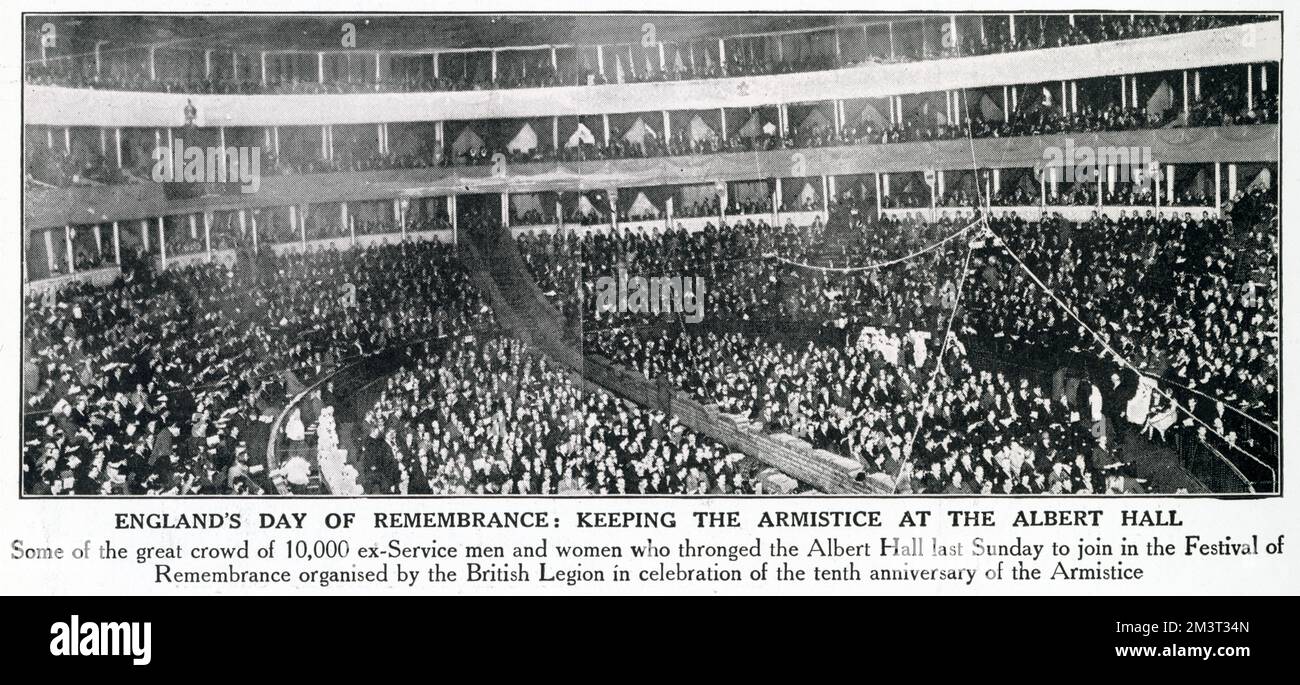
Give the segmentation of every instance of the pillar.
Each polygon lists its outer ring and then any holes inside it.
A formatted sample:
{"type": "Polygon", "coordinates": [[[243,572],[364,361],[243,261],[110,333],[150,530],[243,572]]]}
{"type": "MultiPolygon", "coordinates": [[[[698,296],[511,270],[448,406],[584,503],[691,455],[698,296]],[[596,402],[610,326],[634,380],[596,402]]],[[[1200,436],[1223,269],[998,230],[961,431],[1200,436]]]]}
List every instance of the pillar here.
{"type": "Polygon", "coordinates": [[[165,230],[164,217],[157,217],[157,225],[160,255],[160,264],[163,269],[165,269],[167,264],[167,256],[165,240],[165,230]]]}
{"type": "Polygon", "coordinates": [[[1214,162],[1214,171],[1215,176],[1214,180],[1215,194],[1214,200],[1216,212],[1222,209],[1222,162],[1214,162]]]}
{"type": "Polygon", "coordinates": [[[211,229],[211,214],[205,211],[202,216],[203,220],[204,239],[205,251],[210,262],[212,256],[211,229]]]}
{"type": "Polygon", "coordinates": [[[1246,67],[1246,105],[1247,109],[1253,109],[1254,95],[1254,80],[1252,67],[1248,64],[1246,67]]]}
{"type": "Polygon", "coordinates": [[[53,274],[57,267],[55,256],[55,250],[53,240],[53,230],[46,230],[42,232],[46,255],[48,273],[53,274]]]}
{"type": "Polygon", "coordinates": [[[118,222],[114,221],[112,224],[112,238],[114,263],[119,265],[121,264],[120,243],[120,227],[118,222]]]}
{"type": "Polygon", "coordinates": [[[875,186],[875,202],[877,213],[877,218],[883,217],[882,190],[882,177],[881,173],[877,172],[874,174],[875,186]]]}
{"type": "Polygon", "coordinates": [[[75,273],[76,269],[75,265],[73,241],[74,229],[69,225],[65,225],[64,232],[66,256],[68,267],[68,273],[75,273]]]}
{"type": "Polygon", "coordinates": [[[1187,70],[1182,70],[1182,99],[1183,101],[1182,110],[1184,114],[1188,114],[1190,110],[1189,74],[1187,70]]]}

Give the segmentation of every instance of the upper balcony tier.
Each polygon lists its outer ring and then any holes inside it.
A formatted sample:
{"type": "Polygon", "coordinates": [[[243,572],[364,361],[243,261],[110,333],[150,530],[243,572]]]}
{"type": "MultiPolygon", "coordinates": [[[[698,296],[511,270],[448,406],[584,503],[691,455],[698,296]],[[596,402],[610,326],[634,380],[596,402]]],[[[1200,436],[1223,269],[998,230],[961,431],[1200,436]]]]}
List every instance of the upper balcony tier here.
{"type": "Polygon", "coordinates": [[[612,114],[657,111],[671,102],[674,108],[701,109],[747,107],[856,98],[873,98],[969,88],[1063,81],[1128,74],[1137,71],[1199,69],[1227,65],[1278,62],[1281,54],[1281,21],[1274,20],[1190,32],[1025,51],[903,63],[865,63],[844,68],[803,73],[747,75],[708,79],[445,92],[379,92],[324,94],[228,94],[137,92],[29,84],[25,86],[24,122],[34,125],[162,128],[192,125],[203,127],[331,125],[612,114]]]}
{"type": "MultiPolygon", "coordinates": [[[[1274,124],[1242,126],[1182,128],[867,145],[847,145],[806,149],[693,155],[673,157],[514,164],[497,174],[491,166],[439,167],[264,177],[256,193],[169,196],[166,183],[150,183],[54,188],[30,188],[25,192],[24,225],[27,231],[40,228],[246,208],[491,193],[531,193],[741,181],[802,176],[832,176],[922,171],[969,171],[975,158],[982,170],[1045,167],[1044,150],[1146,150],[1153,161],[1170,166],[1242,162],[1278,162],[1279,127],[1274,124]]],[[[1108,164],[1095,158],[1087,163],[1108,164]]]]}

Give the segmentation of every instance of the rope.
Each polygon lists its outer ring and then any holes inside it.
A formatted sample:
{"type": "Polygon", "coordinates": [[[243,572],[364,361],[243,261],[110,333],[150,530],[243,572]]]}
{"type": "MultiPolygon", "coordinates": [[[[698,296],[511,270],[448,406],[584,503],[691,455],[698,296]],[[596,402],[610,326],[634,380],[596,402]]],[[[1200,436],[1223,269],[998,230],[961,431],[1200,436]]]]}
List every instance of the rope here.
{"type": "Polygon", "coordinates": [[[892,492],[897,493],[899,485],[906,469],[911,463],[912,448],[923,424],[925,416],[928,412],[934,389],[934,382],[943,367],[943,361],[947,350],[953,323],[960,306],[970,260],[974,248],[969,243],[957,287],[957,295],[946,324],[942,342],[934,368],[930,375],[923,401],[916,416],[916,425],[910,435],[904,449],[904,456],[900,463],[899,470],[895,476],[892,492]]]}
{"type": "Polygon", "coordinates": [[[851,273],[879,269],[905,262],[932,251],[982,224],[985,220],[981,217],[976,219],[966,226],[928,246],[910,254],[894,259],[882,262],[852,267],[831,267],[802,263],[774,254],[770,254],[765,256],[795,267],[811,269],[824,272],[845,273],[851,273]]]}
{"type": "MultiPolygon", "coordinates": [[[[1119,363],[1140,375],[1146,375],[1129,361],[1121,355],[1092,328],[1079,317],[1056,293],[1040,280],[1037,276],[1006,243],[1003,239],[990,228],[990,232],[997,238],[1000,245],[1017,263],[1027,276],[1085,330],[1119,363]]],[[[1169,394],[1162,390],[1157,385],[1151,389],[1161,396],[1211,433],[1229,442],[1227,437],[1186,408],[1169,394]]],[[[1275,469],[1260,459],[1237,446],[1238,450],[1268,470],[1272,475],[1274,486],[1277,486],[1277,474],[1275,469]]]]}

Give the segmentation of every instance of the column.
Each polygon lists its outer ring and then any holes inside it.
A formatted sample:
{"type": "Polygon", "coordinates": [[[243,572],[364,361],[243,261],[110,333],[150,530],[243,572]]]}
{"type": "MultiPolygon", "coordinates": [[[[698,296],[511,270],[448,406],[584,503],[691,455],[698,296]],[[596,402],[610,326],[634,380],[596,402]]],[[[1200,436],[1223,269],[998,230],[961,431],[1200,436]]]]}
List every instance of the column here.
{"type": "Polygon", "coordinates": [[[883,217],[882,190],[882,174],[878,172],[874,173],[875,185],[875,201],[877,213],[877,218],[883,217]]]}
{"type": "Polygon", "coordinates": [[[1193,92],[1195,102],[1200,102],[1201,98],[1201,73],[1199,69],[1193,71],[1193,92]]]}
{"type": "Polygon", "coordinates": [[[205,211],[202,216],[203,220],[204,239],[205,251],[210,262],[212,257],[211,228],[211,214],[205,211]]]}
{"type": "Polygon", "coordinates": [[[267,86],[266,52],[262,50],[259,54],[260,58],[260,79],[263,86],[267,86]]]}
{"type": "Polygon", "coordinates": [[[120,245],[120,227],[118,222],[114,221],[112,224],[112,238],[114,262],[120,266],[121,262],[120,245]]]}
{"type": "Polygon", "coordinates": [[[498,66],[498,50],[491,50],[491,80],[494,84],[497,80],[498,66]]]}
{"type": "Polygon", "coordinates": [[[1238,167],[1236,163],[1228,163],[1228,199],[1232,200],[1236,198],[1238,190],[1238,167]]]}
{"type": "Polygon", "coordinates": [[[1107,192],[1114,194],[1117,180],[1118,172],[1117,166],[1113,164],[1107,166],[1106,170],[1107,184],[1107,192]]]}
{"type": "Polygon", "coordinates": [[[157,219],[157,225],[160,254],[160,264],[161,268],[166,269],[167,263],[167,256],[165,240],[164,218],[160,216],[157,219]]]}
{"type": "Polygon", "coordinates": [[[447,198],[448,214],[450,218],[453,234],[453,244],[458,244],[458,225],[456,195],[449,195],[447,198]]]}
{"type": "Polygon", "coordinates": [[[950,22],[952,42],[954,50],[957,54],[960,54],[960,39],[958,29],[957,18],[955,14],[950,15],[950,22]]]}
{"type": "Polygon", "coordinates": [[[719,64],[725,74],[726,71],[726,59],[725,42],[723,38],[719,38],[718,42],[719,52],[719,64]]]}
{"type": "Polygon", "coordinates": [[[1069,115],[1067,91],[1067,81],[1061,81],[1061,110],[1063,115],[1069,115]]]}
{"type": "Polygon", "coordinates": [[[559,151],[561,146],[559,139],[559,129],[558,116],[552,117],[552,132],[553,148],[555,151],[559,151]]]}
{"type": "Polygon", "coordinates": [[[115,152],[116,165],[118,169],[121,169],[123,165],[122,158],[122,133],[121,128],[114,128],[115,152]]]}
{"type": "Polygon", "coordinates": [[[1253,70],[1250,65],[1246,65],[1246,105],[1247,109],[1253,109],[1254,93],[1254,83],[1253,70]]]}
{"type": "Polygon", "coordinates": [[[65,225],[64,232],[66,256],[68,267],[68,273],[71,274],[76,272],[73,243],[74,229],[69,225],[65,225]]]}
{"type": "Polygon", "coordinates": [[[1187,70],[1182,70],[1182,87],[1183,105],[1182,110],[1184,114],[1188,114],[1190,110],[1189,74],[1187,70]]]}
{"type": "Polygon", "coordinates": [[[941,169],[936,171],[936,177],[937,197],[943,197],[946,191],[945,184],[945,171],[941,169]]]}
{"type": "Polygon", "coordinates": [[[299,235],[300,233],[300,239],[305,250],[306,242],[306,218],[309,213],[310,204],[304,204],[301,209],[297,214],[299,235]]]}
{"type": "Polygon", "coordinates": [[[318,52],[318,83],[324,84],[325,80],[324,69],[324,52],[318,52]]]}
{"type": "Polygon", "coordinates": [[[829,214],[829,206],[830,184],[827,176],[823,175],[822,177],[823,201],[823,211],[829,214]]]}
{"type": "Polygon", "coordinates": [[[1014,45],[1016,38],[1016,31],[1015,24],[1014,15],[1009,15],[1009,36],[1010,42],[1014,45]]]}
{"type": "Polygon", "coordinates": [[[1002,88],[1003,99],[1003,108],[1004,118],[1009,120],[1011,112],[1009,94],[1009,89],[1005,84],[1002,88]]]}
{"type": "Polygon", "coordinates": [[[102,229],[100,224],[95,224],[93,228],[93,235],[96,245],[97,257],[102,258],[103,256],[103,242],[102,229]]]}
{"type": "MultiPolygon", "coordinates": [[[[299,228],[297,207],[294,205],[288,205],[289,214],[290,228],[299,228]]],[[[305,245],[306,240],[305,235],[305,231],[301,231],[301,242],[305,245]]]]}
{"type": "Polygon", "coordinates": [[[994,167],[991,174],[992,194],[1000,193],[1001,188],[1000,177],[1000,169],[994,167]]]}
{"type": "Polygon", "coordinates": [[[1070,85],[1071,101],[1071,112],[1077,114],[1078,112],[1078,81],[1071,81],[1070,85]]]}
{"type": "Polygon", "coordinates": [[[596,49],[598,68],[598,74],[603,77],[605,72],[603,54],[603,46],[597,44],[596,49]]]}
{"type": "Polygon", "coordinates": [[[211,59],[211,49],[206,49],[204,52],[204,69],[205,79],[211,79],[211,66],[212,68],[211,59]]]}
{"type": "Polygon", "coordinates": [[[48,273],[53,274],[57,267],[55,255],[55,251],[52,234],[53,230],[46,230],[42,232],[46,255],[48,273]]]}
{"type": "Polygon", "coordinates": [[[149,61],[150,81],[157,81],[156,62],[156,46],[151,46],[149,49],[149,61]]]}
{"type": "Polygon", "coordinates": [[[380,52],[376,51],[374,54],[375,62],[375,82],[379,83],[382,79],[381,63],[380,52]]]}
{"type": "Polygon", "coordinates": [[[1175,199],[1175,165],[1169,164],[1166,168],[1166,203],[1173,206],[1175,199]]]}
{"type": "Polygon", "coordinates": [[[1215,206],[1216,212],[1221,212],[1222,208],[1222,162],[1214,162],[1214,168],[1215,206]]]}
{"type": "Polygon", "coordinates": [[[150,233],[150,229],[148,220],[142,219],[140,222],[141,230],[142,246],[146,253],[149,252],[151,246],[150,233]]]}
{"type": "Polygon", "coordinates": [[[604,132],[604,143],[607,147],[610,143],[611,134],[610,127],[609,118],[608,114],[602,114],[602,120],[604,132]]]}
{"type": "Polygon", "coordinates": [[[662,114],[663,118],[662,140],[666,148],[669,141],[671,140],[672,132],[670,121],[670,113],[665,109],[662,114]]]}
{"type": "MultiPolygon", "coordinates": [[[[347,229],[351,226],[347,203],[345,202],[340,202],[340,229],[347,229]]],[[[305,222],[305,216],[304,218],[304,224],[305,222]]]]}
{"type": "Polygon", "coordinates": [[[188,214],[188,223],[190,236],[191,240],[197,240],[198,236],[197,225],[197,216],[194,214],[188,214]]]}
{"type": "Polygon", "coordinates": [[[1129,80],[1131,87],[1130,102],[1133,107],[1139,107],[1138,90],[1138,75],[1134,74],[1129,80]]]}
{"type": "Polygon", "coordinates": [[[509,197],[509,192],[502,192],[500,198],[502,223],[505,228],[510,228],[509,197]]]}
{"type": "Polygon", "coordinates": [[[1127,77],[1124,75],[1120,75],[1121,105],[1122,108],[1128,108],[1128,92],[1127,77]]]}
{"type": "Polygon", "coordinates": [[[720,108],[720,124],[721,128],[720,132],[722,141],[725,141],[729,138],[727,124],[727,119],[725,111],[725,108],[720,108]]]}
{"type": "MultiPolygon", "coordinates": [[[[783,138],[787,135],[788,123],[788,105],[783,103],[778,106],[778,123],[779,135],[783,138]]],[[[892,105],[891,108],[891,122],[892,120],[893,116],[892,105]]]]}

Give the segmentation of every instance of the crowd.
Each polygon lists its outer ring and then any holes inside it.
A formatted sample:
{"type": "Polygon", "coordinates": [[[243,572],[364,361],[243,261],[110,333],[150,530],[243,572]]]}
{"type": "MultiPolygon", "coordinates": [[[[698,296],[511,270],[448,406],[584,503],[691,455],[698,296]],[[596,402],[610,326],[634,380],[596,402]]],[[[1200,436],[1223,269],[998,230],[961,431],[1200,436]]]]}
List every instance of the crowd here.
{"type": "Polygon", "coordinates": [[[549,50],[493,72],[487,49],[472,68],[471,55],[464,58],[459,74],[444,72],[438,76],[420,70],[388,68],[388,75],[355,79],[350,69],[344,78],[321,78],[314,68],[302,76],[273,74],[270,78],[189,76],[151,78],[148,60],[111,60],[97,69],[93,56],[51,57],[27,64],[23,74],[27,83],[85,88],[171,92],[245,94],[407,92],[482,90],[705,79],[817,71],[874,63],[902,62],[1040,49],[1188,32],[1269,20],[1274,17],[1253,15],[1153,14],[1079,15],[1075,22],[1062,15],[1016,15],[1015,37],[1004,19],[991,16],[977,35],[965,36],[956,42],[939,37],[945,22],[929,20],[930,40],[920,37],[913,42],[887,40],[849,52],[836,52],[830,40],[815,46],[807,36],[793,35],[810,42],[788,54],[770,48],[761,51],[743,39],[721,60],[714,41],[689,46],[690,56],[685,60],[680,45],[672,45],[661,64],[658,56],[633,59],[631,53],[611,68],[602,68],[589,58],[566,53],[563,61],[552,64],[549,50]]]}
{"type": "Polygon", "coordinates": [[[45,295],[24,298],[24,491],[33,494],[168,494],[265,492],[273,489],[275,475],[266,471],[264,457],[272,418],[288,397],[339,365],[401,341],[457,333],[491,320],[491,314],[470,284],[452,249],[431,241],[346,251],[324,250],[278,257],[243,255],[233,263],[205,263],[160,272],[128,260],[122,277],[104,287],[78,283],[45,295]]]}
{"type": "Polygon", "coordinates": [[[565,371],[515,339],[497,338],[485,340],[458,340],[445,351],[420,358],[386,380],[379,398],[365,418],[369,433],[359,456],[362,489],[369,493],[436,494],[718,494],[754,492],[754,484],[737,454],[731,454],[721,445],[682,427],[674,417],[647,410],[598,390],[586,389],[565,371]]]}
{"type": "MultiPolygon", "coordinates": [[[[893,427],[888,440],[906,435],[907,417],[917,414],[916,389],[927,385],[896,365],[881,365],[878,356],[837,346],[783,347],[763,337],[803,322],[848,335],[871,327],[891,331],[941,331],[953,306],[965,240],[954,240],[918,258],[887,268],[844,275],[792,266],[774,256],[825,266],[874,263],[913,252],[967,226],[972,215],[953,214],[929,225],[915,217],[866,221],[841,206],[828,228],[743,224],[688,233],[682,230],[519,238],[520,251],[542,287],[568,316],[582,311],[590,344],[602,353],[654,375],[663,374],[692,391],[742,413],[762,412],[770,425],[814,436],[814,444],[837,445],[872,469],[887,470],[898,460],[890,451],[862,452],[861,430],[880,431],[879,416],[844,411],[862,394],[840,387],[850,373],[863,384],[910,389],[897,397],[878,389],[874,396],[893,427]],[[707,284],[706,333],[663,336],[664,320],[648,314],[601,311],[593,291],[594,280],[621,270],[631,274],[701,276],[707,284]],[[735,332],[734,322],[759,322],[762,335],[747,337],[735,332]],[[801,411],[782,412],[797,394],[801,411]]],[[[1048,371],[1070,367],[1092,374],[1102,399],[1071,402],[1064,380],[1007,388],[951,359],[934,393],[945,421],[988,422],[987,405],[975,412],[969,401],[1007,397],[1006,409],[1022,423],[1032,412],[1047,418],[1052,410],[1025,408],[1040,398],[1066,401],[1115,458],[1124,441],[1126,404],[1138,393],[1136,373],[1116,363],[1115,352],[1162,385],[1186,411],[1179,412],[1179,428],[1224,448],[1268,461],[1277,457],[1276,436],[1235,411],[1276,426],[1280,350],[1276,189],[1252,188],[1233,200],[1223,218],[1151,211],[1074,223],[1050,214],[1035,220],[1011,215],[989,221],[990,228],[1112,348],[1107,350],[1031,281],[992,235],[978,240],[955,328],[963,341],[1048,371]]],[[[994,454],[1010,458],[1044,427],[1006,421],[994,454]]],[[[1086,439],[1057,454],[1067,461],[1105,467],[1086,439]]],[[[1102,481],[1074,474],[1070,486],[1082,492],[1102,481]]],[[[1049,490],[1054,484],[1030,478],[1029,491],[1049,490]]],[[[933,460],[918,453],[916,471],[930,470],[933,460]]],[[[939,467],[945,489],[952,473],[951,464],[939,467]]]]}
{"type": "MultiPolygon", "coordinates": [[[[339,145],[328,159],[276,153],[263,147],[260,167],[268,176],[492,165],[501,154],[509,164],[606,160],[767,151],[850,145],[892,144],[909,142],[1117,131],[1166,126],[1210,126],[1278,123],[1278,101],[1276,90],[1259,94],[1251,107],[1236,87],[1227,86],[1195,103],[1186,116],[1176,109],[1157,112],[1141,107],[1123,108],[1114,103],[1098,107],[1083,102],[1078,111],[1066,114],[1057,107],[1027,104],[1001,118],[987,118],[976,111],[962,117],[962,123],[940,123],[936,118],[917,111],[896,125],[865,120],[846,122],[837,130],[830,124],[791,129],[781,134],[771,122],[754,130],[699,136],[680,126],[666,139],[652,132],[637,141],[624,138],[625,131],[612,126],[608,144],[599,138],[569,146],[538,145],[527,150],[481,144],[461,151],[441,150],[429,140],[409,151],[381,153],[355,141],[339,145]]],[[[148,168],[119,168],[100,152],[80,147],[76,152],[36,145],[27,147],[26,176],[29,184],[50,186],[97,185],[144,182],[148,177],[148,168]]],[[[928,194],[911,199],[897,194],[890,199],[898,206],[929,206],[928,194]]]]}

